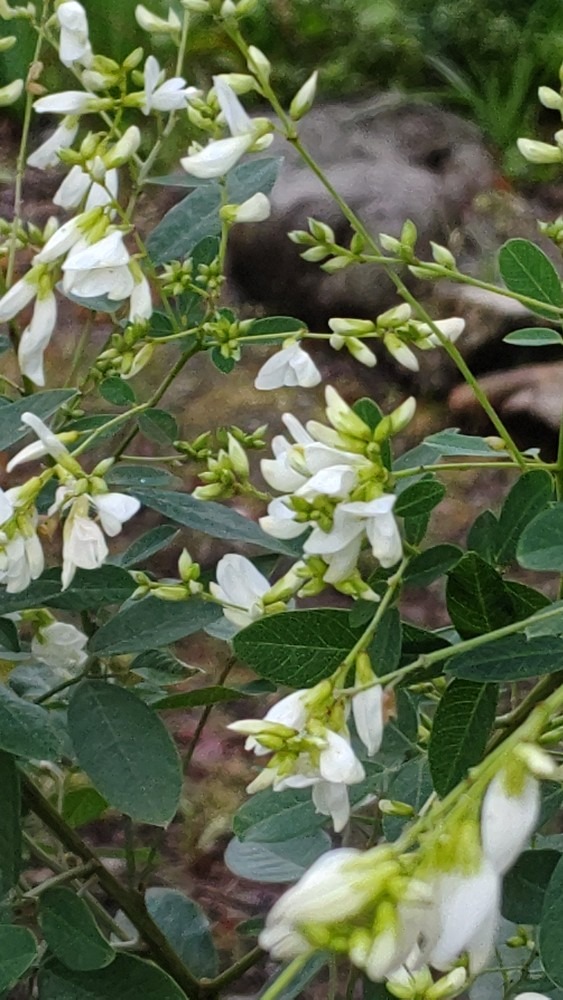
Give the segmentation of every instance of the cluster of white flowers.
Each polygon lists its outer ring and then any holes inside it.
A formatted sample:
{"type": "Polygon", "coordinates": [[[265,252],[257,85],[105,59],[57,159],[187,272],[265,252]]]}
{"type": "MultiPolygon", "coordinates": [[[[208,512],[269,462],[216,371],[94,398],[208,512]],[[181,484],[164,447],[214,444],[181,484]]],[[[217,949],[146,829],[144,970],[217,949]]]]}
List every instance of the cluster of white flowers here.
{"type": "Polygon", "coordinates": [[[524,848],[537,823],[539,812],[539,777],[552,777],[555,765],[537,746],[521,745],[488,784],[481,806],[467,795],[463,810],[458,802],[449,815],[433,820],[430,812],[416,850],[406,852],[401,840],[392,845],[382,845],[364,852],[343,848],[327,852],[309,869],[296,886],[285,893],[270,911],[259,943],[276,958],[286,960],[322,947],[344,953],[374,981],[387,980],[390,992],[402,999],[455,996],[463,989],[467,979],[484,969],[492,949],[500,917],[501,878],[524,848]],[[449,974],[448,991],[432,993],[430,967],[449,974]]]}
{"type": "Polygon", "coordinates": [[[347,720],[351,706],[356,730],[370,757],[380,749],[383,733],[383,695],[370,666],[363,657],[355,679],[362,684],[371,682],[371,686],[349,698],[335,695],[339,674],[309,689],[297,690],[281,700],[270,709],[263,720],[248,719],[232,723],[228,728],[248,736],[244,747],[259,756],[273,753],[269,762],[246,790],[251,793],[270,787],[275,791],[291,788],[311,788],[313,802],[318,812],[331,817],[336,832],[343,830],[350,817],[348,786],[364,781],[365,769],[353,750],[347,720]]]}
{"type": "MultiPolygon", "coordinates": [[[[63,561],[62,580],[63,590],[69,586],[77,568],[93,569],[102,566],[109,552],[103,533],[113,538],[121,531],[123,524],[139,510],[140,502],[135,498],[108,490],[102,475],[96,469],[88,477],[60,439],[33,413],[23,413],[22,422],[33,430],[39,440],[22,449],[7,465],[8,473],[19,465],[49,455],[55,462],[54,472],[60,483],[48,515],[65,514],[63,533],[63,561]],[[89,515],[92,507],[100,523],[89,515]]],[[[18,592],[25,589],[31,581],[41,575],[44,567],[44,556],[37,532],[38,522],[35,500],[42,486],[40,478],[35,478],[23,485],[0,493],[0,581],[6,583],[7,592],[18,592]]]]}
{"type": "MultiPolygon", "coordinates": [[[[376,356],[368,347],[363,338],[378,339],[382,341],[385,347],[398,363],[410,370],[415,372],[419,370],[419,361],[411,347],[426,351],[439,347],[443,344],[437,332],[427,323],[414,319],[411,306],[407,303],[402,303],[377,317],[375,321],[350,318],[333,318],[329,320],[329,326],[332,332],[329,342],[334,349],[339,350],[344,346],[360,362],[370,367],[376,364],[376,356]]],[[[465,327],[465,321],[457,316],[446,319],[433,321],[433,325],[439,332],[442,338],[453,343],[459,338],[465,327]]]]}
{"type": "MultiPolygon", "coordinates": [[[[525,138],[518,138],[517,143],[518,149],[524,158],[533,164],[563,164],[563,129],[558,129],[554,135],[554,145],[541,141],[525,138]]],[[[538,96],[541,104],[548,109],[558,111],[563,119],[563,91],[558,92],[548,86],[540,86],[538,90],[538,96]]]]}
{"type": "Polygon", "coordinates": [[[389,477],[381,459],[381,445],[386,439],[404,428],[415,413],[415,401],[410,398],[372,429],[345,403],[332,386],[326,388],[326,412],[330,427],[315,421],[308,421],[306,428],[291,414],[284,414],[283,420],[293,440],[282,435],[275,437],[272,443],[275,458],[261,461],[262,474],[270,487],[285,494],[271,501],[267,515],[259,519],[263,530],[277,538],[291,539],[301,535],[308,527],[313,529],[304,544],[304,555],[320,557],[326,565],[325,582],[339,585],[353,577],[364,538],[368,540],[374,557],[385,567],[392,567],[402,557],[402,541],[393,513],[396,496],[384,490],[389,477]]]}

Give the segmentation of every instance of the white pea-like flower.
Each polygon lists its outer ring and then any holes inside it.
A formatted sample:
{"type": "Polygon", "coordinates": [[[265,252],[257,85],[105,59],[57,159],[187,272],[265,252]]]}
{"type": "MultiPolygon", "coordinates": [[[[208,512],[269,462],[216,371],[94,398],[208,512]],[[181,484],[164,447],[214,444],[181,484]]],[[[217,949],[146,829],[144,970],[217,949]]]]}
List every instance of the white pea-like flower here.
{"type": "Polygon", "coordinates": [[[513,793],[510,787],[510,776],[501,771],[491,781],[484,796],[481,813],[481,838],[484,853],[500,876],[511,868],[528,842],[536,827],[539,818],[541,799],[539,781],[523,770],[518,788],[513,793]]]}
{"type": "Polygon", "coordinates": [[[478,870],[473,874],[466,875],[458,872],[447,873],[438,878],[435,887],[435,896],[440,919],[440,933],[428,957],[428,963],[441,971],[445,971],[451,967],[462,952],[467,951],[469,958],[469,970],[472,975],[478,973],[486,964],[492,950],[500,918],[500,897],[501,887],[500,876],[491,863],[484,857],[478,870]]]}
{"type": "Polygon", "coordinates": [[[38,629],[32,640],[31,647],[31,652],[34,658],[52,667],[67,669],[79,668],[86,662],[87,656],[85,649],[88,639],[84,633],[71,624],[56,621],[38,629]]]}
{"type": "Polygon", "coordinates": [[[73,116],[65,116],[60,124],[46,140],[32,153],[27,158],[28,165],[37,169],[46,170],[60,165],[60,151],[71,147],[78,131],[78,119],[73,116]]]}
{"type": "Polygon", "coordinates": [[[189,98],[195,96],[200,92],[194,87],[186,86],[186,81],[183,77],[164,78],[164,73],[155,57],[150,55],[145,62],[144,75],[144,100],[142,106],[143,114],[148,115],[151,111],[168,112],[185,108],[189,98]]]}
{"type": "Polygon", "coordinates": [[[59,58],[64,65],[70,67],[75,63],[79,63],[86,67],[90,65],[92,60],[92,50],[89,38],[89,32],[87,16],[84,7],[76,0],[66,0],[56,8],[56,17],[60,27],[59,58]]]}
{"type": "Polygon", "coordinates": [[[210,582],[210,593],[222,604],[225,617],[239,628],[243,628],[264,614],[263,596],[270,591],[270,583],[249,560],[238,554],[231,553],[222,557],[217,564],[216,571],[217,582],[210,582]]]}
{"type": "Polygon", "coordinates": [[[298,386],[308,388],[318,385],[322,380],[322,376],[311,358],[300,346],[297,341],[283,348],[267,360],[256,376],[254,384],[256,389],[263,390],[269,390],[284,387],[294,387],[298,386]]]}
{"type": "Polygon", "coordinates": [[[57,314],[57,305],[51,282],[41,267],[32,267],[28,274],[14,284],[0,300],[0,322],[5,322],[13,318],[35,298],[35,304],[31,320],[22,333],[18,347],[18,361],[21,373],[37,385],[44,386],[43,356],[55,329],[57,314]]]}

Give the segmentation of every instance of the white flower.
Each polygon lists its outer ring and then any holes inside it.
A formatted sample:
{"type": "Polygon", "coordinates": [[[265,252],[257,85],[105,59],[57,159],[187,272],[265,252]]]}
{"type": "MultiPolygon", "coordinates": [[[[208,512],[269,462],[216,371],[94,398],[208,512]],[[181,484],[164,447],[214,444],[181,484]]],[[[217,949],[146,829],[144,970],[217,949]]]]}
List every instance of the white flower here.
{"type": "Polygon", "coordinates": [[[287,386],[291,387],[298,386],[309,388],[318,385],[322,379],[320,372],[308,354],[302,348],[295,342],[283,348],[267,360],[260,370],[254,382],[255,388],[261,390],[268,390],[287,386]]]}
{"type": "Polygon", "coordinates": [[[89,39],[88,22],[85,10],[77,0],[66,0],[56,9],[56,17],[60,26],[59,58],[66,67],[78,62],[85,66],[89,66],[92,60],[92,51],[89,39]]]}
{"type": "Polygon", "coordinates": [[[85,212],[97,206],[101,207],[113,203],[117,197],[118,191],[118,173],[116,169],[106,170],[103,161],[97,156],[91,165],[95,164],[99,167],[98,174],[100,181],[103,177],[103,184],[93,180],[91,174],[78,165],[74,165],[53,196],[53,203],[69,211],[78,207],[86,197],[85,212]]]}
{"type": "Polygon", "coordinates": [[[210,592],[223,606],[223,612],[226,618],[242,629],[264,614],[263,596],[270,590],[270,583],[254,566],[247,558],[236,554],[226,554],[217,564],[216,571],[217,583],[211,582],[209,586],[210,592]]]}
{"type": "Polygon", "coordinates": [[[59,152],[70,147],[75,139],[78,129],[78,119],[72,116],[66,116],[46,141],[41,144],[27,159],[28,166],[43,170],[60,165],[59,152]]]}
{"type": "MultiPolygon", "coordinates": [[[[433,326],[439,330],[444,338],[453,343],[458,339],[465,329],[465,320],[458,317],[451,317],[444,320],[438,320],[433,322],[433,326]]],[[[441,340],[429,324],[423,323],[416,323],[417,332],[423,335],[424,339],[416,345],[423,349],[441,346],[441,340]]]]}
{"type": "Polygon", "coordinates": [[[527,992],[518,994],[513,1000],[551,1000],[546,995],[535,992],[531,992],[527,992]]]}
{"type": "MultiPolygon", "coordinates": [[[[383,691],[380,685],[373,683],[371,687],[354,695],[352,699],[352,711],[355,724],[358,735],[366,749],[368,756],[373,756],[380,748],[382,742],[384,727],[383,704],[383,691]]],[[[369,677],[365,678],[356,670],[356,686],[370,681],[369,677]]],[[[373,672],[371,672],[371,680],[374,680],[373,672]]]]}
{"type": "Polygon", "coordinates": [[[143,114],[147,115],[153,110],[164,112],[185,108],[188,98],[198,95],[199,91],[193,87],[187,87],[185,79],[181,77],[174,77],[159,83],[163,76],[158,62],[154,56],[150,55],[145,62],[144,75],[144,101],[142,105],[143,114]]]}
{"type": "Polygon", "coordinates": [[[62,256],[76,244],[83,239],[82,229],[87,217],[85,212],[80,214],[72,218],[56,229],[49,238],[40,252],[35,255],[34,261],[37,263],[52,263],[62,256]]]}
{"type": "Polygon", "coordinates": [[[441,971],[447,971],[464,950],[468,952],[470,974],[474,975],[484,967],[492,949],[500,917],[500,877],[491,863],[484,858],[479,869],[474,875],[463,875],[459,873],[446,874],[439,877],[435,886],[435,894],[440,920],[440,934],[428,957],[428,963],[441,971]]]}
{"type": "Polygon", "coordinates": [[[73,668],[79,668],[85,663],[87,656],[85,649],[88,640],[86,635],[73,625],[60,622],[54,622],[48,625],[39,628],[31,643],[31,653],[38,660],[52,667],[73,668]]]}
{"type": "Polygon", "coordinates": [[[27,305],[31,302],[36,295],[38,290],[37,283],[34,279],[35,275],[32,270],[8,289],[0,300],[0,322],[4,322],[13,318],[27,305]]]}
{"type": "Polygon", "coordinates": [[[22,502],[21,489],[16,487],[4,492],[0,488],[0,582],[6,584],[7,593],[16,593],[26,589],[32,581],[40,576],[44,568],[44,556],[37,532],[38,516],[35,508],[27,506],[21,510],[22,502]],[[8,524],[15,516],[15,520],[8,524]]]}
{"type": "Polygon", "coordinates": [[[295,95],[291,102],[289,110],[291,118],[295,121],[300,120],[311,108],[314,102],[318,79],[318,72],[316,69],[305,82],[295,95]]]}
{"type": "Polygon", "coordinates": [[[535,778],[524,773],[522,777],[522,786],[516,794],[512,794],[505,774],[501,771],[493,779],[489,785],[483,800],[481,816],[481,839],[484,853],[499,875],[503,875],[515,862],[529,840],[538,822],[541,799],[539,783],[535,778]]]}
{"type": "Polygon", "coordinates": [[[64,292],[85,298],[107,295],[112,301],[120,301],[130,296],[135,289],[135,281],[129,267],[130,258],[127,250],[123,243],[124,233],[118,230],[110,230],[101,240],[88,244],[83,242],[73,245],[62,266],[64,275],[62,286],[64,292]]]}
{"type": "Polygon", "coordinates": [[[273,136],[264,135],[261,122],[248,116],[234,91],[222,76],[214,76],[213,81],[215,90],[222,114],[231,134],[229,138],[210,141],[204,148],[191,153],[180,161],[184,170],[197,177],[206,179],[223,176],[236,164],[242,155],[253,147],[263,149],[271,143],[273,136]]]}
{"type": "Polygon", "coordinates": [[[52,113],[68,116],[80,115],[99,110],[104,105],[104,101],[87,91],[72,91],[60,92],[40,98],[33,105],[35,111],[39,113],[52,113]]]}
{"type": "Polygon", "coordinates": [[[265,480],[272,488],[284,493],[290,493],[302,486],[307,481],[307,476],[293,468],[291,461],[295,445],[313,444],[314,440],[299,421],[291,413],[286,413],[281,416],[283,421],[293,438],[293,442],[289,441],[284,435],[276,435],[272,441],[272,448],[275,458],[262,460],[260,464],[262,475],[265,480]]]}
{"type": "Polygon", "coordinates": [[[397,497],[390,494],[384,494],[377,499],[366,502],[353,502],[341,504],[341,510],[346,514],[365,519],[365,528],[367,536],[372,548],[372,552],[384,568],[393,567],[402,557],[402,542],[396,521],[392,512],[397,497]]]}
{"type": "Polygon", "coordinates": [[[89,498],[91,503],[97,511],[104,532],[110,537],[114,537],[120,533],[124,523],[137,513],[141,505],[139,500],[126,494],[114,492],[91,494],[89,498]]]}
{"type": "Polygon", "coordinates": [[[61,581],[63,590],[69,586],[78,567],[88,570],[99,568],[104,562],[108,554],[108,549],[101,529],[98,524],[87,516],[88,500],[85,496],[74,502],[65,521],[63,531],[63,564],[61,581]]]}
{"type": "Polygon", "coordinates": [[[295,512],[288,503],[291,498],[287,496],[273,499],[268,506],[268,514],[258,519],[262,530],[276,538],[287,540],[297,537],[307,529],[308,523],[297,521],[295,512]]]}
{"type": "Polygon", "coordinates": [[[235,209],[232,220],[233,223],[249,223],[265,221],[271,215],[271,207],[269,199],[265,194],[258,192],[239,205],[234,207],[235,209]]]}
{"type": "Polygon", "coordinates": [[[47,426],[37,415],[29,412],[24,412],[21,417],[21,422],[32,429],[37,436],[38,441],[26,446],[11,459],[7,466],[7,471],[10,472],[19,465],[29,461],[33,461],[48,454],[56,461],[67,456],[69,452],[63,443],[47,426]]]}
{"type": "Polygon", "coordinates": [[[150,319],[152,315],[153,309],[151,291],[149,283],[144,275],[141,275],[135,283],[130,299],[129,314],[128,318],[131,323],[150,319]]]}
{"type": "Polygon", "coordinates": [[[37,297],[32,317],[30,322],[23,331],[18,347],[18,364],[23,375],[27,377],[35,384],[41,386],[45,385],[45,378],[43,366],[43,357],[55,328],[57,316],[57,307],[56,298],[51,289],[44,294],[40,291],[37,297]]]}

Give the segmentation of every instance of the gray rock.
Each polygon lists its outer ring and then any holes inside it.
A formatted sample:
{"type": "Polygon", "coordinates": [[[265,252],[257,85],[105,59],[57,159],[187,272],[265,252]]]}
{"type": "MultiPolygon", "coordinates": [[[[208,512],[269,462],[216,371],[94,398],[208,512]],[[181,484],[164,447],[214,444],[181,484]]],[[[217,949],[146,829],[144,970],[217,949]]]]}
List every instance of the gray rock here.
{"type": "MultiPolygon", "coordinates": [[[[414,220],[420,235],[418,247],[421,255],[427,254],[429,241],[447,242],[450,233],[462,220],[476,193],[488,189],[492,182],[492,161],[476,128],[459,117],[437,107],[390,95],[357,103],[338,103],[319,106],[298,127],[303,142],[322,166],[333,185],[376,237],[381,231],[397,237],[406,218],[414,220]]],[[[273,217],[266,223],[234,227],[230,270],[242,300],[261,303],[269,313],[294,314],[314,327],[325,326],[328,317],[341,315],[372,316],[397,300],[392,283],[376,265],[355,266],[329,276],[316,265],[300,260],[299,249],[286,236],[290,229],[306,229],[308,215],[323,220],[334,228],[338,242],[348,243],[352,230],[331,198],[288,143],[278,139],[272,149],[287,157],[272,195],[273,217]]]]}

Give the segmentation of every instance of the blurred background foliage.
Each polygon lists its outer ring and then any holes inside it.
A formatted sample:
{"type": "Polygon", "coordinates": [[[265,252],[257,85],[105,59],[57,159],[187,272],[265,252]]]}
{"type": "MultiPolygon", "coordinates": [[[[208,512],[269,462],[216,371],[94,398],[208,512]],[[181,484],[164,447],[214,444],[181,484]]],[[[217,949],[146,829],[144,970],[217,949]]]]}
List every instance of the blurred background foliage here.
{"type": "MultiPolygon", "coordinates": [[[[358,95],[392,89],[446,103],[473,118],[504,158],[508,173],[517,172],[522,160],[511,151],[517,135],[534,133],[538,126],[537,86],[542,83],[557,87],[559,66],[563,59],[563,0],[321,0],[260,0],[254,12],[243,22],[249,38],[267,53],[275,68],[275,83],[286,101],[315,67],[321,70],[321,95],[327,97],[358,95]]],[[[89,14],[94,50],[120,60],[136,46],[146,44],[147,38],[134,19],[135,0],[82,0],[89,14]]],[[[237,53],[226,42],[220,28],[213,27],[207,17],[194,16],[190,30],[188,82],[206,86],[212,73],[243,68],[237,53]]],[[[4,83],[20,75],[30,60],[34,42],[31,30],[24,22],[1,22],[3,34],[18,33],[20,44],[1,58],[0,83],[4,83]]],[[[42,82],[51,90],[76,85],[55,59],[47,60],[42,82]]],[[[156,55],[168,65],[174,55],[167,41],[155,37],[156,55]]],[[[146,0],[146,6],[158,14],[166,14],[170,0],[146,0]]],[[[555,124],[552,113],[545,115],[548,137],[555,124]]]]}

